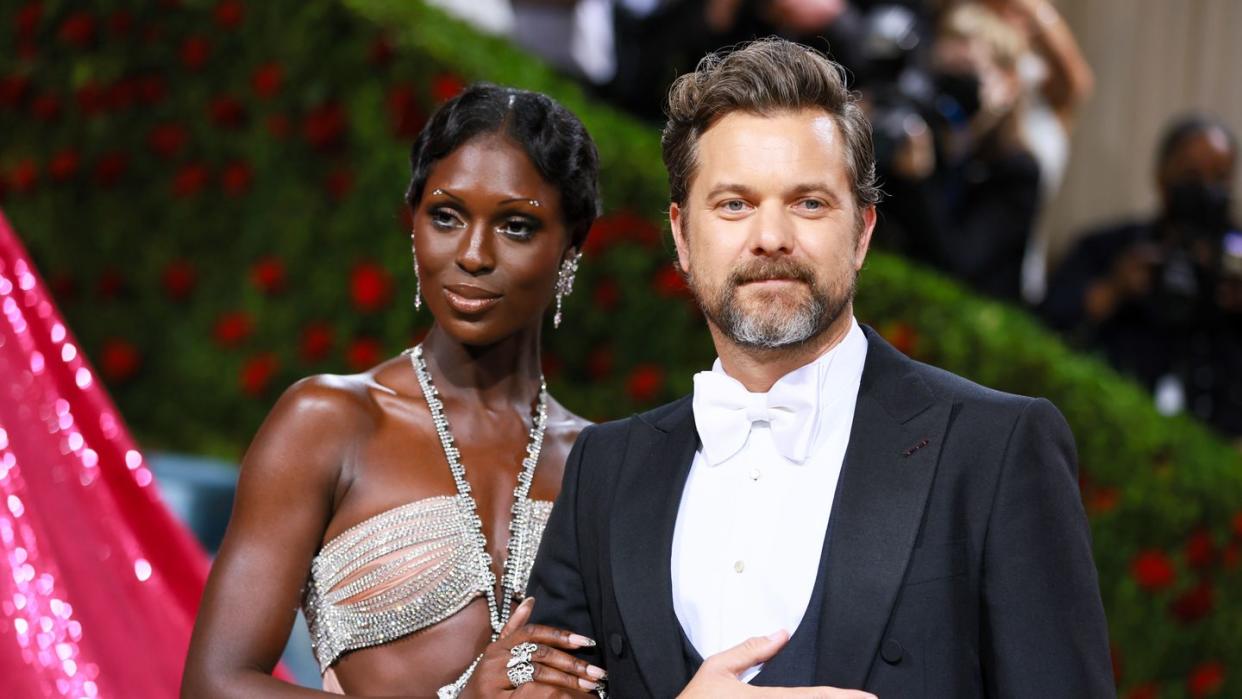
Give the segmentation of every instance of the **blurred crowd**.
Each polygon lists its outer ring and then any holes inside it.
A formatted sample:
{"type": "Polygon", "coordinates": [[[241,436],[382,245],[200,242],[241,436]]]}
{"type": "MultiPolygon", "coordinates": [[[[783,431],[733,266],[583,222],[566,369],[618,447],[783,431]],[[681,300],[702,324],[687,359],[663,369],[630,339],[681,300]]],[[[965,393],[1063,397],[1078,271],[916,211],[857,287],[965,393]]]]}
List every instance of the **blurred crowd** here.
{"type": "Polygon", "coordinates": [[[1162,413],[1191,412],[1229,437],[1242,437],[1242,238],[1229,212],[1238,146],[1228,127],[1207,115],[1189,115],[1169,124],[1160,142],[1135,151],[1135,167],[1152,167],[1159,197],[1153,216],[1079,233],[1070,252],[1051,269],[1045,263],[1041,214],[1062,184],[1077,111],[1093,91],[1093,75],[1069,26],[1050,0],[433,0],[437,4],[515,42],[581,82],[601,99],[658,124],[667,86],[709,51],[773,33],[824,50],[845,66],[871,117],[884,198],[875,244],[945,271],[986,296],[1029,307],[1075,346],[1095,352],[1149,389],[1162,413]]]}

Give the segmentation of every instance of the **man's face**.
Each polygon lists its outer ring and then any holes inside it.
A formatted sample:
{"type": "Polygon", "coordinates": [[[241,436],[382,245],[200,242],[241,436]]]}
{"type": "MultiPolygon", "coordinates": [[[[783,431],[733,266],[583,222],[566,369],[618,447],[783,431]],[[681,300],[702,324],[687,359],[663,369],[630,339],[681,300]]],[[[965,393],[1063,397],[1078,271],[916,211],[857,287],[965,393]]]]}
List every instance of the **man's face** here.
{"type": "Polygon", "coordinates": [[[833,118],[820,110],[804,110],[767,116],[737,113],[725,116],[701,136],[697,147],[698,164],[684,206],[671,205],[670,218],[680,264],[711,325],[731,341],[743,347],[773,349],[797,346],[818,337],[851,307],[855,279],[863,263],[875,222],[874,206],[858,211],[847,172],[842,137],[833,118]]]}

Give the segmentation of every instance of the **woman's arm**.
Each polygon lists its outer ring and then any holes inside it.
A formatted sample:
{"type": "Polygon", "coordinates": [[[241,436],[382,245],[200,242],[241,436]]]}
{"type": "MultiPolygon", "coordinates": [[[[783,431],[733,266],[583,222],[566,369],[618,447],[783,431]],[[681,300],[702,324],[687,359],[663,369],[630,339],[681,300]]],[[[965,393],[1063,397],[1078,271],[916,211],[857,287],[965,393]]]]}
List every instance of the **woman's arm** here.
{"type": "Polygon", "coordinates": [[[354,443],[371,428],[372,419],[360,388],[352,388],[342,379],[319,377],[298,382],[281,397],[260,429],[244,459],[230,523],[210,575],[193,634],[182,685],[182,697],[299,697],[328,696],[321,692],[293,686],[271,676],[290,634],[311,563],[332,513],[334,500],[354,443]]]}

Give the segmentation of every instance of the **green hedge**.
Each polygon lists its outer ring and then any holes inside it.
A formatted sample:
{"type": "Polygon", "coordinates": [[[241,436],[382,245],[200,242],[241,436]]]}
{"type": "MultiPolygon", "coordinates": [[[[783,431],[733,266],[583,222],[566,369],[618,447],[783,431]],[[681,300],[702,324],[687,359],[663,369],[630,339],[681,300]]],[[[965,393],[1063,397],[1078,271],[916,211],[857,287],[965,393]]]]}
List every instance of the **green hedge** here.
{"type": "MultiPolygon", "coordinates": [[[[158,0],[80,4],[50,1],[0,9],[0,204],[20,232],[135,431],[147,446],[237,456],[280,389],[304,374],[358,369],[413,343],[430,318],[413,314],[403,194],[408,144],[430,110],[468,80],[483,79],[550,92],[580,115],[600,144],[608,215],[592,233],[579,289],[569,301],[562,330],[548,328],[546,369],[554,392],[572,408],[595,420],[620,416],[682,394],[714,354],[702,323],[671,267],[662,223],[667,192],[654,131],[590,101],[581,90],[508,45],[407,0],[353,0],[337,3],[158,0]]],[[[1074,425],[1122,695],[1174,697],[1242,694],[1242,573],[1242,457],[1192,422],[1158,417],[1145,394],[1092,360],[1072,353],[1019,311],[975,298],[952,283],[894,257],[874,253],[862,275],[858,312],[907,353],[995,387],[1052,398],[1074,425]]]]}

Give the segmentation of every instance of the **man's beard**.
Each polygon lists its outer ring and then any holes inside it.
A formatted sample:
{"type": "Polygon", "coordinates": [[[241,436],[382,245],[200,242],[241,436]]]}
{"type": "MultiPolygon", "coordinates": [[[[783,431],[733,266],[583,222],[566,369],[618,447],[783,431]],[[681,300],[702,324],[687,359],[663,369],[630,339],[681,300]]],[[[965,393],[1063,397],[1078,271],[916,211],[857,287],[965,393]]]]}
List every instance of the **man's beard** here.
{"type": "Polygon", "coordinates": [[[812,268],[790,258],[756,258],[734,270],[722,286],[714,289],[706,289],[691,275],[688,279],[689,286],[707,317],[732,341],[743,347],[770,350],[786,349],[802,345],[818,337],[837,320],[854,296],[857,274],[852,267],[846,267],[846,276],[835,285],[831,279],[822,284],[812,268]],[[739,298],[739,289],[745,283],[773,279],[793,280],[806,286],[807,293],[792,299],[790,293],[773,292],[752,300],[751,304],[759,308],[746,308],[739,298]]]}

